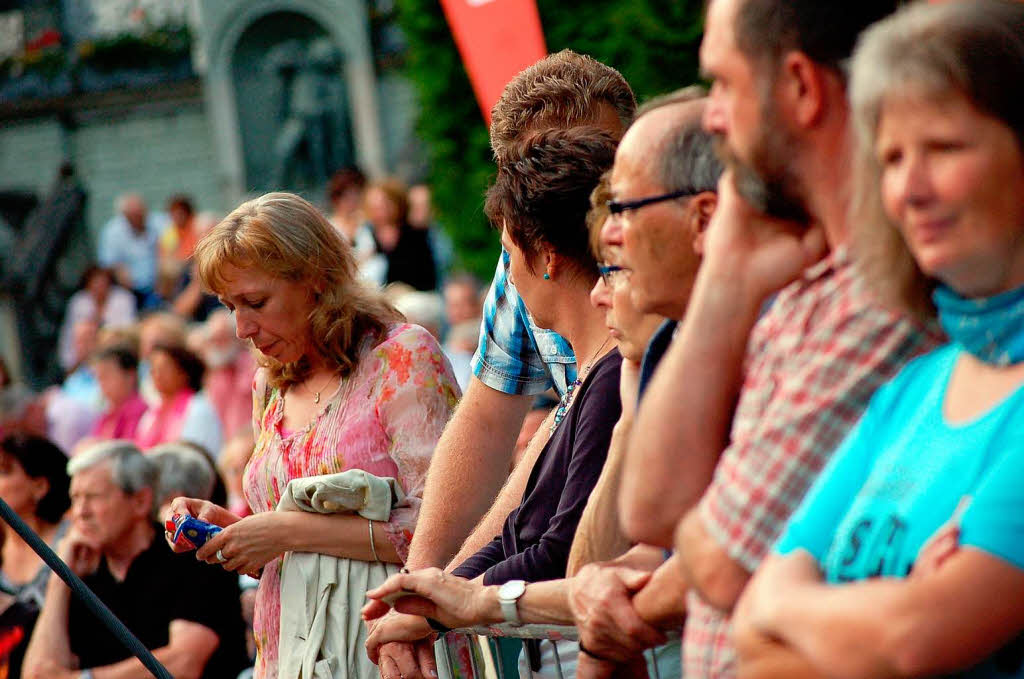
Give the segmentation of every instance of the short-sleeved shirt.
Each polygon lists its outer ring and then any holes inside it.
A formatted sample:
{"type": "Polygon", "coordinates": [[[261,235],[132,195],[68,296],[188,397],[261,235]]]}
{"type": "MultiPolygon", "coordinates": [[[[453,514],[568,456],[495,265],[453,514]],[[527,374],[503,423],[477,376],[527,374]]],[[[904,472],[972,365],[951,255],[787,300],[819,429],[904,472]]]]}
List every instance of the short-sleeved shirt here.
{"type": "MultiPolygon", "coordinates": [[[[154,537],[149,547],[137,556],[130,566],[123,581],[118,581],[110,572],[104,558],[96,572],[82,578],[89,587],[148,649],[155,649],[168,645],[170,621],[183,620],[203,625],[217,634],[220,643],[204,668],[202,677],[212,679],[236,676],[247,664],[244,631],[237,575],[195,560],[194,554],[174,554],[165,542],[161,528],[154,525],[154,537]]],[[[71,651],[79,658],[81,668],[101,667],[130,658],[131,654],[93,615],[74,595],[70,601],[68,626],[71,651]]]]}
{"type": "Polygon", "coordinates": [[[105,267],[125,266],[131,277],[131,283],[134,290],[151,290],[156,283],[158,252],[158,240],[165,223],[153,215],[147,215],[145,231],[139,233],[133,229],[123,215],[117,215],[106,224],[100,235],[97,252],[97,258],[100,264],[105,267]]]}
{"type": "MultiPolygon", "coordinates": [[[[730,434],[730,444],[722,454],[711,483],[696,509],[705,530],[733,559],[749,572],[756,570],[826,461],[858,420],[874,391],[917,355],[938,345],[940,335],[876,304],[845,250],[839,248],[783,291],[755,327],[747,348],[743,383],[730,434]]],[[[735,676],[735,652],[731,643],[728,617],[691,592],[688,596],[688,617],[684,635],[684,662],[686,677],[735,676]]]]}
{"type": "MultiPolygon", "coordinates": [[[[1024,472],[1024,386],[984,413],[964,423],[952,424],[946,421],[942,411],[948,383],[963,350],[951,344],[911,363],[892,382],[879,389],[860,422],[824,470],[789,523],[775,550],[784,554],[804,548],[818,560],[828,583],[841,583],[881,576],[902,578],[909,573],[922,547],[953,515],[962,501],[967,503],[960,521],[960,543],[987,552],[1024,570],[1024,495],[1019,491],[1024,472]]],[[[1011,673],[997,674],[991,664],[999,660],[998,655],[965,676],[1024,676],[1024,668],[1018,663],[1011,673]]]]}
{"type": "Polygon", "coordinates": [[[921,547],[953,514],[962,498],[970,500],[961,522],[960,544],[973,545],[1024,569],[1024,496],[1019,490],[1024,471],[1024,387],[1017,390],[992,409],[966,423],[948,424],[942,412],[948,382],[962,351],[951,344],[917,360],[876,393],[866,413],[809,492],[775,548],[785,554],[802,547],[821,563],[827,582],[839,583],[879,576],[907,576],[921,547]]]}
{"type": "Polygon", "coordinates": [[[576,359],[570,344],[554,331],[539,328],[532,320],[522,300],[508,278],[509,254],[503,250],[484,305],[479,344],[472,361],[473,374],[486,385],[502,393],[532,395],[542,393],[553,386],[560,394],[564,394],[568,385],[576,379],[576,359]]]}
{"type": "Polygon", "coordinates": [[[456,569],[453,574],[472,579],[483,573],[485,585],[500,584],[517,578],[532,582],[563,578],[577,525],[606,460],[614,426],[620,416],[619,385],[621,356],[616,349],[595,364],[589,376],[578,389],[573,404],[545,446],[533,468],[521,503],[506,519],[502,533],[456,569]]]}

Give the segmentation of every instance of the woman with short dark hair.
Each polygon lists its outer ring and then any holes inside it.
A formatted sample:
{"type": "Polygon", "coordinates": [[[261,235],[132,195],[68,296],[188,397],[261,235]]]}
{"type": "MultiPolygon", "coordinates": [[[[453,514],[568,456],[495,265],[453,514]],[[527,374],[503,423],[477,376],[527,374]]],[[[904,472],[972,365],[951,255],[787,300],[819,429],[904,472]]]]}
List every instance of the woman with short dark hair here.
{"type": "Polygon", "coordinates": [[[200,358],[187,349],[176,345],[156,344],[150,354],[150,378],[160,401],[149,408],[138,424],[136,442],[144,451],[158,444],[182,440],[198,444],[208,450],[219,451],[222,443],[221,425],[215,410],[202,391],[205,368],[200,358]]]}
{"type": "MultiPolygon", "coordinates": [[[[30,528],[48,544],[54,547],[67,528],[63,518],[70,505],[69,491],[70,479],[66,471],[67,459],[61,450],[45,438],[20,433],[7,435],[0,440],[0,496],[30,528]]],[[[0,592],[14,598],[13,606],[3,611],[1,620],[6,624],[8,611],[17,618],[18,626],[22,628],[23,640],[16,645],[9,657],[13,662],[7,669],[14,669],[12,676],[19,676],[20,662],[37,615],[42,606],[50,571],[34,551],[17,533],[4,527],[5,538],[0,549],[0,592]]]]}
{"type": "MultiPolygon", "coordinates": [[[[605,308],[591,305],[591,293],[599,278],[598,265],[590,246],[586,217],[590,207],[590,194],[613,162],[616,143],[607,133],[588,126],[563,130],[549,130],[529,135],[510,152],[486,198],[485,210],[493,225],[500,228],[503,248],[508,254],[510,276],[536,325],[556,332],[568,340],[580,362],[579,374],[556,407],[549,428],[541,434],[550,436],[536,459],[523,459],[532,469],[519,505],[506,518],[502,533],[458,566],[449,577],[438,571],[419,571],[411,576],[397,576],[372,594],[377,598],[403,579],[429,578],[436,593],[464,592],[464,600],[494,603],[499,622],[516,605],[497,607],[498,597],[520,597],[526,590],[525,584],[566,578],[570,549],[582,513],[604,467],[614,428],[621,411],[619,388],[622,358],[606,324],[605,308]]],[[[471,605],[454,615],[462,624],[492,624],[491,612],[471,605]]],[[[541,651],[532,643],[529,660],[533,671],[553,667],[550,646],[541,651]]],[[[556,652],[566,666],[573,666],[577,650],[571,645],[559,645],[556,652]]],[[[558,623],[572,620],[568,608],[555,606],[549,611],[558,623]]],[[[386,655],[381,661],[381,676],[399,674],[386,655]]],[[[371,653],[376,653],[377,639],[371,637],[371,653]]],[[[371,606],[365,613],[381,612],[378,606],[371,606]]]]}
{"type": "Polygon", "coordinates": [[[112,346],[101,350],[95,354],[90,361],[92,370],[105,401],[106,409],[95,423],[91,436],[101,439],[135,439],[139,422],[148,407],[138,391],[138,356],[132,349],[126,347],[112,346]]]}

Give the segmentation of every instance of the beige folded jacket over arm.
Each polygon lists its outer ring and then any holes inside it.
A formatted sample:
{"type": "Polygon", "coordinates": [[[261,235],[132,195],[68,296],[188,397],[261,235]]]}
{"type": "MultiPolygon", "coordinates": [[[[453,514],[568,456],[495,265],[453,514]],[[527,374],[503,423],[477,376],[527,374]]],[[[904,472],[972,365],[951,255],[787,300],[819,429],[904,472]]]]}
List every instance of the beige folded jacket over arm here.
{"type": "MultiPolygon", "coordinates": [[[[367,632],[359,613],[368,592],[400,569],[399,565],[340,558],[314,553],[287,552],[284,558],[281,574],[281,613],[279,679],[369,679],[378,675],[377,667],[369,661],[364,649],[367,632]]],[[[404,500],[405,494],[395,479],[378,477],[361,470],[351,470],[341,473],[290,480],[276,511],[303,511],[319,513],[355,513],[369,520],[381,522],[388,520],[392,508],[404,500]]]]}

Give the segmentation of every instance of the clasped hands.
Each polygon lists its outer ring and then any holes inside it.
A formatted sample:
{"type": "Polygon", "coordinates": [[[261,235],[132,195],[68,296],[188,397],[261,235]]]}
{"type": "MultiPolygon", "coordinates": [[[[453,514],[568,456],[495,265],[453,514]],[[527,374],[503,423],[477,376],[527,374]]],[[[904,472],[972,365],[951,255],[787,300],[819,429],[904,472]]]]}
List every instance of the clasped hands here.
{"type": "MultiPolygon", "coordinates": [[[[664,632],[641,615],[638,597],[652,581],[652,572],[612,563],[593,563],[585,566],[573,577],[566,580],[569,607],[578,630],[582,652],[578,659],[577,676],[591,678],[604,678],[612,676],[623,666],[642,661],[641,655],[645,649],[664,644],[667,640],[664,632]]],[[[671,598],[672,592],[660,592],[658,598],[671,598]]]]}
{"type": "MultiPolygon", "coordinates": [[[[369,658],[379,665],[384,679],[431,677],[436,669],[432,658],[423,663],[423,643],[433,640],[433,631],[422,616],[429,617],[450,628],[497,623],[503,619],[495,587],[465,580],[436,569],[425,569],[411,573],[397,574],[367,595],[371,600],[363,609],[364,618],[371,622],[371,631],[366,645],[369,658]],[[394,601],[392,612],[383,600],[401,592],[407,593],[394,601]]],[[[592,564],[583,568],[576,576],[565,581],[570,609],[584,645],[593,655],[581,654],[578,672],[582,676],[598,677],[609,676],[618,666],[634,662],[645,649],[665,643],[665,634],[641,618],[634,608],[633,598],[651,579],[652,573],[613,564],[592,564]]],[[[670,628],[682,616],[668,616],[670,628]]],[[[673,597],[671,592],[662,592],[658,598],[673,597]]]]}

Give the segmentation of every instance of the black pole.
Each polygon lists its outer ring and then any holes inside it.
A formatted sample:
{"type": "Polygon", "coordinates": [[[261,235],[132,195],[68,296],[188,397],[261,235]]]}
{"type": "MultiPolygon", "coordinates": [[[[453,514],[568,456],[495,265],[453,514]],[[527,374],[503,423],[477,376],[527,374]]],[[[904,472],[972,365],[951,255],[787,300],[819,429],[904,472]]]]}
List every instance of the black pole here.
{"type": "Polygon", "coordinates": [[[124,646],[158,679],[173,679],[169,672],[152,654],[89,588],[17,514],[0,497],[0,515],[33,549],[53,572],[57,575],[69,586],[72,591],[124,646]]]}

